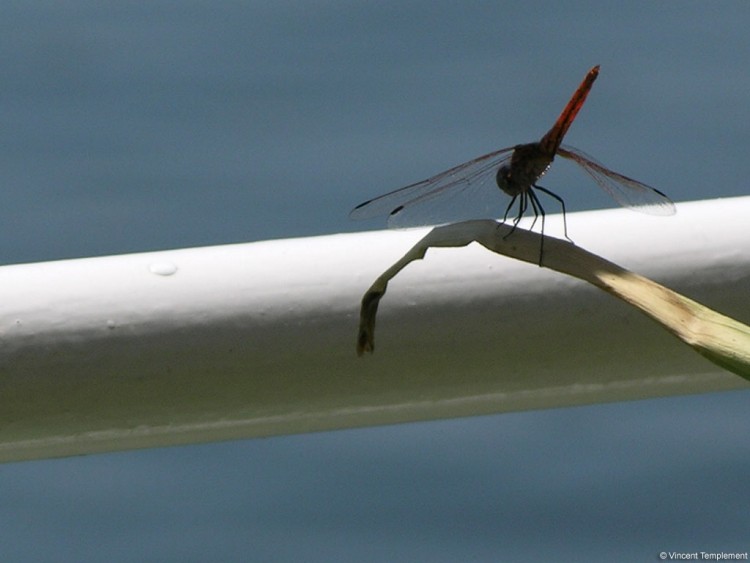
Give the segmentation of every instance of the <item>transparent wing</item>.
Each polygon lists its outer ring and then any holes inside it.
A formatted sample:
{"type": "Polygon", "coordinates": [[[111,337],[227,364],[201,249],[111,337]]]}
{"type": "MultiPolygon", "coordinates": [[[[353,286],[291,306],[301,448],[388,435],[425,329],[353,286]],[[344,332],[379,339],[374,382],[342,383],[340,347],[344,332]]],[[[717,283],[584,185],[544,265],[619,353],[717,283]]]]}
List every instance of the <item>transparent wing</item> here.
{"type": "Polygon", "coordinates": [[[638,211],[655,215],[672,215],[676,211],[674,203],[663,193],[647,185],[633,179],[610,170],[597,162],[591,157],[579,150],[572,147],[563,145],[558,149],[557,154],[573,161],[579,165],[594,179],[596,183],[618,203],[623,206],[638,211]]]}
{"type": "Polygon", "coordinates": [[[424,180],[367,201],[355,207],[350,214],[351,219],[364,219],[387,215],[389,226],[413,226],[439,223],[463,219],[496,217],[502,214],[502,193],[495,183],[495,175],[497,170],[511,155],[515,147],[508,147],[479,157],[424,180]]]}

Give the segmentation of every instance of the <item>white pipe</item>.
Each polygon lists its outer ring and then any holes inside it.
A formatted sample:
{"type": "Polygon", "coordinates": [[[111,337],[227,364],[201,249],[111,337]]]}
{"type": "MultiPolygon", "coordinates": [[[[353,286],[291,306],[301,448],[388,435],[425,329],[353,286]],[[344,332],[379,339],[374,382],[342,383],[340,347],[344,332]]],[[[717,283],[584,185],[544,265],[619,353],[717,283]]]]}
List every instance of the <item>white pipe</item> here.
{"type": "MultiPolygon", "coordinates": [[[[359,359],[355,353],[359,300],[374,279],[426,233],[426,229],[347,234],[1,267],[0,281],[0,461],[16,460],[477,414],[749,387],[747,382],[712,365],[649,320],[609,296],[572,278],[492,254],[479,246],[430,251],[425,260],[411,265],[392,282],[380,308],[375,355],[359,359]]],[[[568,214],[568,232],[577,244],[739,320],[750,322],[750,197],[679,204],[676,217],[649,217],[623,209],[568,214]]],[[[546,234],[561,236],[560,216],[547,219],[546,234]]]]}

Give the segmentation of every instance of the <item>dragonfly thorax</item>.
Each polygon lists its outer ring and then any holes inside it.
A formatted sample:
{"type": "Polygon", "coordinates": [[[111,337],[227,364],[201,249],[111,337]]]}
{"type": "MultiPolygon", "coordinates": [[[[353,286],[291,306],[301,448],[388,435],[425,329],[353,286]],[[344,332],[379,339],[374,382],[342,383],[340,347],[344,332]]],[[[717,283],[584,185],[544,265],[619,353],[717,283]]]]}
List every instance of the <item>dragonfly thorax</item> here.
{"type": "Polygon", "coordinates": [[[502,166],[497,170],[496,183],[501,190],[512,197],[517,196],[527,191],[541,178],[551,165],[553,158],[541,148],[539,143],[532,143],[523,145],[519,145],[515,148],[509,163],[502,166]]]}

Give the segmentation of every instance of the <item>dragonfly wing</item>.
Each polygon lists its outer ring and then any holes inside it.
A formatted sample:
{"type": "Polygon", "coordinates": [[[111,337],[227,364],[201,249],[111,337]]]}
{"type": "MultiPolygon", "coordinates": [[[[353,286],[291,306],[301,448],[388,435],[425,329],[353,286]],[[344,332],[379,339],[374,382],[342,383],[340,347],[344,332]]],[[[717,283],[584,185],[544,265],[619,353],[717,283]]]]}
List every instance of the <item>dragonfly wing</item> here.
{"type": "Polygon", "coordinates": [[[473,159],[429,178],[367,201],[354,208],[349,215],[353,219],[364,219],[387,215],[389,226],[413,226],[439,223],[454,220],[498,216],[502,211],[500,204],[502,193],[495,183],[496,171],[511,155],[515,147],[508,147],[473,159]]]}
{"type": "Polygon", "coordinates": [[[594,179],[596,183],[618,203],[623,206],[638,211],[655,215],[672,215],[676,211],[674,203],[662,192],[638,181],[610,170],[597,162],[591,157],[579,150],[572,147],[563,145],[558,149],[557,154],[573,161],[579,165],[594,179]]]}

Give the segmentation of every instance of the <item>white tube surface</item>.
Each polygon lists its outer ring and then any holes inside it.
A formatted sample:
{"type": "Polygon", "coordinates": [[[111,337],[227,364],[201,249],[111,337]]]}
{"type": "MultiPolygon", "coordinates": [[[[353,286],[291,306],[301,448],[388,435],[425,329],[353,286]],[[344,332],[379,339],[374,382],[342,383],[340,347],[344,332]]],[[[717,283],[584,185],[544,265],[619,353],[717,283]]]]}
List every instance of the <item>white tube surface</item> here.
{"type": "MultiPolygon", "coordinates": [[[[714,366],[639,313],[593,287],[555,273],[495,255],[478,246],[430,251],[424,260],[411,265],[392,282],[380,306],[375,355],[357,359],[355,352],[359,300],[373,281],[428,231],[415,229],[337,235],[1,267],[0,272],[0,459],[6,461],[367,425],[748,387],[745,381],[714,366]]],[[[615,210],[568,214],[568,232],[578,245],[680,292],[742,322],[750,323],[750,197],[678,204],[677,216],[666,218],[615,210]]],[[[547,218],[546,234],[562,235],[561,218],[547,218]]]]}

